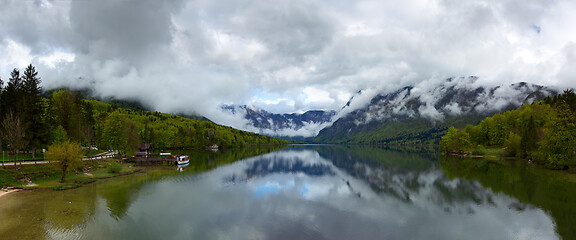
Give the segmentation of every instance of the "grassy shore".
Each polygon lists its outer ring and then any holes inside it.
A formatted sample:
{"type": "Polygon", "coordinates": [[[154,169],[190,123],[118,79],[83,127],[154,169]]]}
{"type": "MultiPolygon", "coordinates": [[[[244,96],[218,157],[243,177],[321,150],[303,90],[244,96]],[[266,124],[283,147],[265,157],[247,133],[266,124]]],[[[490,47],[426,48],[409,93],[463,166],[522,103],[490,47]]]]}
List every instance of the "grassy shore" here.
{"type": "Polygon", "coordinates": [[[133,164],[123,163],[117,159],[108,159],[102,160],[85,161],[79,166],[67,174],[65,182],[61,182],[61,170],[56,166],[51,164],[18,166],[18,179],[14,179],[14,171],[13,166],[8,166],[4,169],[0,169],[0,186],[4,189],[32,189],[45,188],[57,190],[76,188],[88,183],[107,178],[130,174],[140,171],[141,169],[134,167],[133,164]]]}

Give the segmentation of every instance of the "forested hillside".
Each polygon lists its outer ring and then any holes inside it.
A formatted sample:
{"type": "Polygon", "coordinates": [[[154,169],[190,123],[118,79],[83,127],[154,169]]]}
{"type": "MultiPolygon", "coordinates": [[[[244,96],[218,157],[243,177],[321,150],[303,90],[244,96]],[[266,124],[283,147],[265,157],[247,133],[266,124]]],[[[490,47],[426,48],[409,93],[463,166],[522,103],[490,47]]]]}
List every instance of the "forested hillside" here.
{"type": "Polygon", "coordinates": [[[509,111],[486,118],[476,126],[469,125],[462,129],[451,127],[441,140],[440,147],[444,153],[463,153],[472,151],[479,154],[483,152],[486,146],[502,148],[501,155],[505,156],[526,158],[553,169],[564,169],[576,166],[576,94],[571,90],[566,90],[563,94],[530,104],[526,104],[516,110],[509,111]]]}
{"type": "Polygon", "coordinates": [[[14,69],[6,85],[0,78],[0,120],[2,141],[0,145],[3,149],[7,148],[12,152],[44,148],[54,142],[68,139],[79,142],[84,146],[96,146],[107,149],[116,149],[125,153],[129,153],[137,150],[139,145],[144,143],[149,144],[156,148],[165,149],[175,148],[184,149],[202,148],[215,144],[221,147],[228,147],[252,145],[273,145],[285,143],[284,141],[215,124],[209,121],[199,120],[168,114],[137,109],[127,109],[98,101],[83,98],[80,92],[74,93],[66,89],[55,91],[48,95],[43,97],[40,85],[41,80],[34,66],[29,65],[21,75],[19,69],[14,69]]]}
{"type": "Polygon", "coordinates": [[[368,144],[376,145],[437,144],[450,126],[463,127],[467,124],[475,124],[483,119],[496,113],[502,113],[507,110],[518,108],[523,104],[545,99],[547,97],[557,95],[559,92],[553,88],[522,82],[514,84],[490,85],[483,85],[477,84],[477,77],[472,76],[464,78],[449,78],[439,84],[407,86],[396,91],[380,93],[373,97],[365,107],[361,107],[342,116],[329,127],[323,129],[314,140],[315,142],[332,143],[368,144]]]}

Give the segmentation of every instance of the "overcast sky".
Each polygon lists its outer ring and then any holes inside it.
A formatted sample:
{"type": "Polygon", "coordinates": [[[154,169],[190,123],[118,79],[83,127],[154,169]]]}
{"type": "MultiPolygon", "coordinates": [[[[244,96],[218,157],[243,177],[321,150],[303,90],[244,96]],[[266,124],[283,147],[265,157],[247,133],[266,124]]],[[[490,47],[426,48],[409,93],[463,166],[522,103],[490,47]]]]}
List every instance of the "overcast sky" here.
{"type": "Polygon", "coordinates": [[[370,1],[318,0],[194,0],[168,1],[146,0],[0,0],[0,76],[6,83],[13,68],[23,68],[30,63],[37,66],[45,89],[60,87],[91,87],[104,96],[136,98],[160,111],[196,113],[217,119],[219,115],[214,112],[219,104],[250,104],[274,112],[300,112],[312,109],[339,110],[358,90],[387,91],[433,79],[475,75],[483,83],[510,83],[522,81],[561,87],[576,87],[576,0],[387,0],[370,1]]]}

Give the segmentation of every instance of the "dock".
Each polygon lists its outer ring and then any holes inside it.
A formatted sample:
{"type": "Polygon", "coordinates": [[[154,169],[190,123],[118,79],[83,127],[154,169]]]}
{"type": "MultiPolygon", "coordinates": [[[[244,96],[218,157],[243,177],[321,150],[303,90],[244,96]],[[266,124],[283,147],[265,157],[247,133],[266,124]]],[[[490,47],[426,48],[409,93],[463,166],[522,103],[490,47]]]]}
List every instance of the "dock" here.
{"type": "Polygon", "coordinates": [[[147,156],[149,157],[141,156],[135,156],[137,157],[128,158],[124,161],[131,163],[134,163],[138,165],[176,165],[176,159],[170,156],[147,156]]]}

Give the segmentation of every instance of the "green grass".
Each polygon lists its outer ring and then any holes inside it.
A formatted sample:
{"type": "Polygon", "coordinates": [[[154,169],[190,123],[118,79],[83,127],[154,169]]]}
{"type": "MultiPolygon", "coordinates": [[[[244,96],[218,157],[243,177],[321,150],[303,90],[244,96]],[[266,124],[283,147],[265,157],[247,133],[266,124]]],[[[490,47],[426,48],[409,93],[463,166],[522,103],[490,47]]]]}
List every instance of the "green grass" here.
{"type": "MultiPolygon", "coordinates": [[[[31,153],[20,153],[18,154],[17,155],[17,161],[34,161],[31,153]]],[[[106,150],[93,150],[89,151],[87,150],[83,150],[83,155],[86,156],[93,156],[106,152],[106,150]]],[[[14,159],[14,155],[9,155],[9,153],[5,151],[3,159],[5,164],[13,164],[14,159]]],[[[37,152],[35,156],[37,162],[38,161],[45,161],[43,152],[37,152]]]]}
{"type": "Polygon", "coordinates": [[[0,169],[0,187],[7,186],[21,186],[21,184],[20,184],[14,180],[14,173],[12,169],[0,169]]]}
{"type": "MultiPolygon", "coordinates": [[[[26,160],[31,161],[33,161],[32,154],[28,154],[20,153],[16,155],[18,161],[26,160]]],[[[12,162],[14,161],[14,155],[9,154],[8,152],[4,152],[4,154],[3,159],[5,163],[12,162]]],[[[35,156],[36,160],[38,161],[42,161],[44,158],[43,153],[39,152],[37,152],[35,156]]],[[[1,158],[0,161],[2,160],[1,158]]]]}
{"type": "Polygon", "coordinates": [[[46,188],[58,190],[62,190],[74,188],[96,181],[95,180],[130,174],[141,170],[132,166],[134,164],[121,163],[121,161],[116,159],[110,159],[110,161],[105,160],[93,161],[84,161],[82,166],[73,171],[68,172],[64,183],[61,182],[61,170],[56,166],[51,164],[37,165],[26,165],[18,170],[18,179],[28,179],[39,186],[24,186],[28,182],[20,182],[14,178],[14,171],[12,168],[0,169],[0,186],[6,186],[23,187],[31,189],[40,188],[46,188]],[[112,165],[115,170],[113,171],[108,170],[112,165]],[[89,170],[90,175],[84,173],[85,170],[89,170]]]}
{"type": "Polygon", "coordinates": [[[102,153],[106,152],[106,150],[89,150],[91,151],[84,149],[83,152],[84,156],[95,156],[102,153]]]}
{"type": "Polygon", "coordinates": [[[488,157],[495,157],[499,156],[499,154],[502,149],[500,148],[486,147],[484,151],[486,152],[483,155],[483,156],[488,157]]]}

